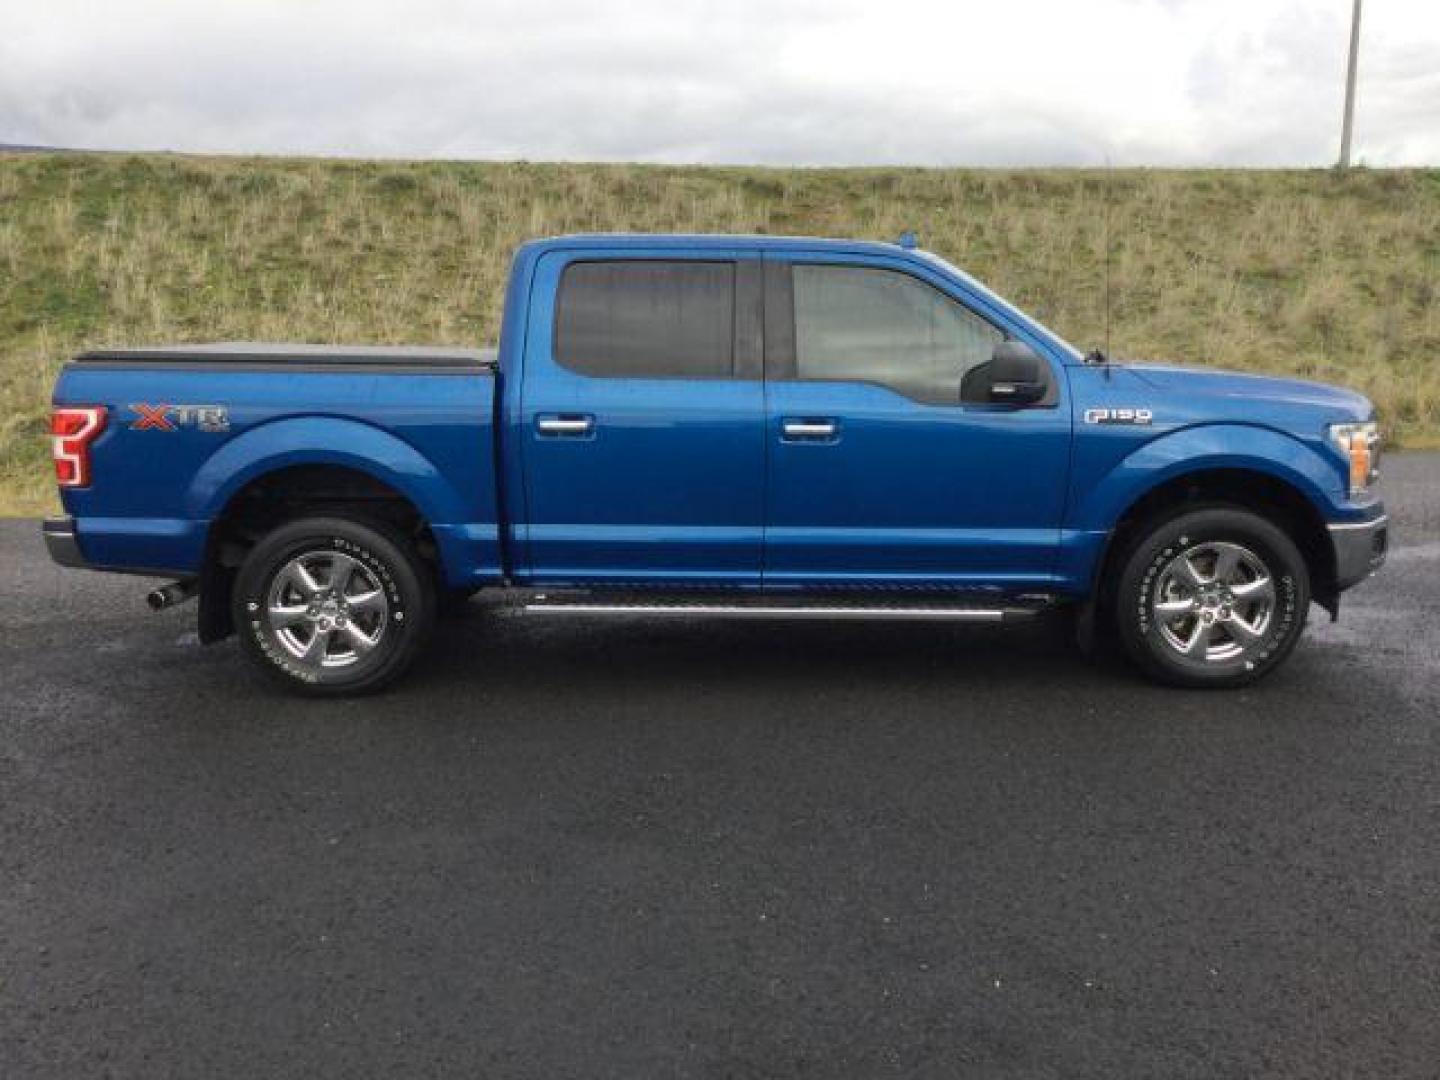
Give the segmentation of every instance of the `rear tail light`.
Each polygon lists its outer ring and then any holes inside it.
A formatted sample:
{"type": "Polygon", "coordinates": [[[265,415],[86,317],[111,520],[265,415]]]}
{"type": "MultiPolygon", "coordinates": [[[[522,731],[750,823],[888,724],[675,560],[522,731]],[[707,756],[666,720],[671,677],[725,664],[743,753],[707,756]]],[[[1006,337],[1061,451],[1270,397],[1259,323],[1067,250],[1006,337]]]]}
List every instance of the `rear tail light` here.
{"type": "Polygon", "coordinates": [[[58,485],[63,488],[86,487],[91,482],[90,445],[104,429],[107,413],[103,406],[54,408],[51,420],[51,432],[53,436],[53,457],[58,485]]]}

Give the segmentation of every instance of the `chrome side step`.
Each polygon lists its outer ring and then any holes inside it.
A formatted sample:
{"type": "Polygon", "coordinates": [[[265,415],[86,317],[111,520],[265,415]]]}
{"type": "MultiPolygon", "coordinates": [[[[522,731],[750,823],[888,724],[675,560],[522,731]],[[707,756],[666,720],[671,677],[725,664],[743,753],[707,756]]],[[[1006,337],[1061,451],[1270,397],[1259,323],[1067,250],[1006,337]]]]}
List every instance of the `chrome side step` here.
{"type": "Polygon", "coordinates": [[[873,597],[848,601],[822,597],[791,598],[759,597],[752,600],[707,600],[668,596],[664,597],[605,598],[587,594],[569,597],[538,594],[517,605],[525,615],[621,617],[626,616],[752,619],[944,621],[992,623],[1032,617],[1053,605],[1050,597],[1026,597],[1012,603],[988,597],[982,602],[967,603],[954,598],[915,601],[900,597],[888,601],[873,597]]]}

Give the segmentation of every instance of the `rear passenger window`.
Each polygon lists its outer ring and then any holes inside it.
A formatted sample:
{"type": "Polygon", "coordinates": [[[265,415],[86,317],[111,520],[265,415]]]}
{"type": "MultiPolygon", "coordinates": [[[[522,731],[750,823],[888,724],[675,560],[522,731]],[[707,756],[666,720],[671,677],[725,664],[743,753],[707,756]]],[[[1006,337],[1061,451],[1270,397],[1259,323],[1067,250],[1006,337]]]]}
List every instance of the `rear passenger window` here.
{"type": "Polygon", "coordinates": [[[582,374],[603,377],[729,377],[733,372],[735,269],[733,262],[602,261],[571,263],[562,274],[557,300],[555,355],[560,365],[582,374]]]}

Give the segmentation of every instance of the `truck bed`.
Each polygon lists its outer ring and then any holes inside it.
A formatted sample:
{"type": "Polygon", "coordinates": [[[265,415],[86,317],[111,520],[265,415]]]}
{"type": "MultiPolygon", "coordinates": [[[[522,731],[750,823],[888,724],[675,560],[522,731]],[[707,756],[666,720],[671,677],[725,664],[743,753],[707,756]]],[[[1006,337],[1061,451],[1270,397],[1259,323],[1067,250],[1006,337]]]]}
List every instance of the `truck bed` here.
{"type": "Polygon", "coordinates": [[[90,564],[177,576],[194,575],[200,569],[209,529],[253,479],[294,466],[325,467],[366,474],[411,502],[429,525],[450,583],[464,588],[500,575],[496,446],[493,428],[496,380],[493,350],[421,346],[387,347],[233,342],[92,350],[77,357],[62,370],[55,394],[56,406],[102,406],[107,424],[92,446],[93,484],[61,492],[81,553],[90,564]]]}

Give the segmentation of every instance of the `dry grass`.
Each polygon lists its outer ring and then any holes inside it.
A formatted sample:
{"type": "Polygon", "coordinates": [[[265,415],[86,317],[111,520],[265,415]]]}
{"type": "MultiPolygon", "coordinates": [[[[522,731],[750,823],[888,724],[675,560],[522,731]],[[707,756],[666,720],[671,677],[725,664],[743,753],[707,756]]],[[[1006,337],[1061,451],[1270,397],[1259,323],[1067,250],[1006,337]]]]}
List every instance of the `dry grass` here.
{"type": "Polygon", "coordinates": [[[467,344],[495,338],[509,253],[524,238],[569,231],[755,232],[893,238],[906,228],[1086,348],[1104,337],[1103,259],[1108,225],[1111,248],[1111,343],[1118,354],[1302,375],[1352,385],[1374,398],[1393,436],[1413,446],[1440,437],[1440,171],[1270,172],[1196,171],[782,170],[571,165],[414,163],[90,155],[0,155],[0,511],[33,512],[52,506],[44,429],[52,380],[63,359],[82,346],[231,339],[467,344]]]}

